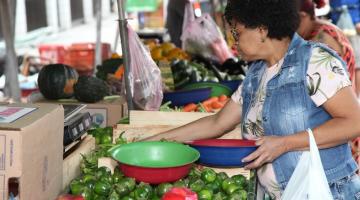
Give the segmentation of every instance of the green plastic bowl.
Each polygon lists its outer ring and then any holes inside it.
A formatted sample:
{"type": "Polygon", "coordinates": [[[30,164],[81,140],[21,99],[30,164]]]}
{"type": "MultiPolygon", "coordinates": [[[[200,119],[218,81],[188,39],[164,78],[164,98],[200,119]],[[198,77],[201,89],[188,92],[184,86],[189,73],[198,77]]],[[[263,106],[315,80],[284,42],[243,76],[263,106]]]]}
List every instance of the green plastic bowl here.
{"type": "Polygon", "coordinates": [[[187,85],[182,89],[185,90],[189,90],[203,88],[211,88],[211,93],[210,95],[211,97],[218,96],[222,95],[231,96],[232,92],[232,90],[228,87],[222,84],[213,82],[197,82],[199,83],[194,83],[187,85]]]}
{"type": "Polygon", "coordinates": [[[154,184],[159,184],[159,183],[176,181],[184,177],[189,173],[193,163],[200,157],[199,152],[193,148],[179,143],[171,142],[148,141],[146,142],[136,142],[128,144],[116,146],[110,149],[109,151],[112,157],[119,162],[120,169],[124,174],[126,176],[134,178],[138,181],[154,184]]]}

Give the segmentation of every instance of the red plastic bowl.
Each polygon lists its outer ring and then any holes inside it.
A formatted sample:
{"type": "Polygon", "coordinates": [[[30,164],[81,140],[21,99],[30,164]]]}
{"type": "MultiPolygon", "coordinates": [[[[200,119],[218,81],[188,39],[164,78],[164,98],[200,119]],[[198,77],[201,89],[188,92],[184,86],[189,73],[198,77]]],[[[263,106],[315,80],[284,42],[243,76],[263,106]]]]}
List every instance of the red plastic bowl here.
{"type": "Polygon", "coordinates": [[[120,170],[124,173],[125,176],[134,178],[138,181],[154,184],[158,184],[166,182],[173,182],[183,178],[188,175],[192,166],[192,164],[177,167],[161,168],[156,168],[138,167],[120,163],[119,166],[120,170]]]}
{"type": "Polygon", "coordinates": [[[186,176],[190,171],[192,164],[200,157],[199,152],[189,146],[178,143],[171,142],[151,141],[146,142],[137,142],[116,146],[109,150],[113,158],[119,162],[120,169],[124,174],[125,176],[134,178],[138,181],[154,184],[157,184],[165,182],[172,182],[180,179],[186,176]]]}

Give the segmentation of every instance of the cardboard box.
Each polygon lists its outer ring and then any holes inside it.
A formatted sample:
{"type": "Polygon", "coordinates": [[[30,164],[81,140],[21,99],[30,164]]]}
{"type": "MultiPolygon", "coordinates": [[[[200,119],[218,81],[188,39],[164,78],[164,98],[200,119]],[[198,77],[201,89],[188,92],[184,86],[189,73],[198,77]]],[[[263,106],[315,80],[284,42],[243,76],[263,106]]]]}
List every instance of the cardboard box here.
{"type": "Polygon", "coordinates": [[[63,141],[64,112],[62,107],[58,105],[22,104],[13,104],[9,105],[4,105],[9,108],[0,112],[0,116],[11,115],[27,108],[35,108],[34,110],[10,123],[0,123],[0,200],[8,200],[10,191],[16,194],[17,199],[24,200],[44,200],[55,199],[62,189],[62,183],[63,141]]]}
{"type": "Polygon", "coordinates": [[[67,187],[68,187],[72,180],[80,176],[80,166],[82,158],[81,154],[82,155],[85,155],[90,153],[94,148],[95,150],[95,139],[91,135],[87,135],[78,145],[74,151],[72,152],[64,159],[63,164],[63,182],[62,187],[63,191],[65,191],[67,187]]]}
{"type": "Polygon", "coordinates": [[[119,120],[124,117],[128,115],[128,111],[127,107],[126,100],[123,96],[118,98],[114,98],[105,100],[95,103],[87,103],[79,102],[75,100],[69,99],[69,101],[55,101],[47,100],[43,98],[35,101],[37,103],[63,104],[85,104],[87,105],[85,109],[81,112],[89,112],[93,119],[92,119],[94,124],[100,125],[100,127],[103,127],[116,125],[119,120]]]}

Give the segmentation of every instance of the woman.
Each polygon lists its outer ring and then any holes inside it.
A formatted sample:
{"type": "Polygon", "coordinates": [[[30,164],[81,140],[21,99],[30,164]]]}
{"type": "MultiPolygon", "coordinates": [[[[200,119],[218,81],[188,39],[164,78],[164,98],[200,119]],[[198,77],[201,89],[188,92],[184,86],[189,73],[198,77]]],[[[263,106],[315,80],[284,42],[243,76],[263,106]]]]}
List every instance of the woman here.
{"type": "MultiPolygon", "coordinates": [[[[353,84],[353,88],[355,88],[355,55],[351,44],[347,38],[341,30],[334,25],[324,20],[317,18],[314,11],[315,7],[319,8],[323,6],[323,0],[315,0],[317,1],[309,0],[300,0],[301,4],[300,15],[300,25],[298,29],[298,34],[307,40],[311,40],[320,42],[326,44],[340,55],[346,63],[348,71],[350,72],[350,79],[353,84]]],[[[357,160],[359,148],[358,143],[359,138],[353,141],[353,157],[357,160]]]]}
{"type": "Polygon", "coordinates": [[[183,23],[184,15],[185,5],[187,1],[185,0],[169,0],[167,7],[166,27],[169,33],[172,44],[173,42],[177,47],[181,47],[182,43],[181,42],[181,38],[183,23]]]}
{"type": "Polygon", "coordinates": [[[248,169],[258,168],[258,177],[262,189],[274,199],[280,199],[283,192],[296,166],[303,149],[309,147],[307,128],[312,129],[319,148],[324,167],[334,198],[341,197],[348,199],[353,199],[360,194],[360,179],[356,174],[357,166],[351,155],[350,149],[347,142],[360,135],[360,107],[351,88],[351,83],[347,75],[344,64],[335,52],[326,47],[316,43],[306,42],[295,33],[299,24],[299,18],[296,1],[282,0],[229,0],[226,8],[225,15],[232,28],[232,32],[242,58],[248,61],[253,61],[242,84],[232,98],[219,113],[196,121],[181,127],[150,138],[149,140],[167,139],[181,141],[218,137],[232,129],[241,122],[243,138],[257,140],[258,149],[243,160],[250,163],[244,167],[248,169]],[[330,83],[333,87],[327,87],[330,83]]]}
{"type": "Polygon", "coordinates": [[[343,59],[347,63],[347,68],[350,74],[350,80],[354,82],[355,78],[355,55],[351,44],[347,38],[341,30],[336,26],[327,21],[319,19],[315,14],[315,7],[320,8],[324,5],[323,0],[300,0],[301,4],[300,13],[300,25],[298,30],[298,34],[305,39],[319,42],[323,43],[327,45],[338,53],[343,59]]]}

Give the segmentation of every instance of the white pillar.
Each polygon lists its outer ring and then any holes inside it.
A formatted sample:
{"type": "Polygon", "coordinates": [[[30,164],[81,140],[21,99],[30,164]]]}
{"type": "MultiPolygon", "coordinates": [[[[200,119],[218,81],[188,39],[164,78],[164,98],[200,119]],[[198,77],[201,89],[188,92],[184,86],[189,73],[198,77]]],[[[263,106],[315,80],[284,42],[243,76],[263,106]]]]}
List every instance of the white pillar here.
{"type": "Polygon", "coordinates": [[[67,29],[71,28],[72,21],[71,18],[71,7],[70,0],[59,0],[58,3],[59,19],[60,25],[60,29],[67,29]]]}
{"type": "Polygon", "coordinates": [[[16,37],[23,35],[25,35],[27,32],[27,24],[26,13],[25,0],[17,0],[16,5],[16,11],[15,28],[15,33],[16,37]]]}
{"type": "Polygon", "coordinates": [[[92,2],[92,0],[83,0],[83,5],[84,15],[84,19],[85,23],[88,23],[94,20],[93,10],[93,6],[94,6],[92,2]]]}
{"type": "Polygon", "coordinates": [[[46,7],[47,23],[49,27],[51,27],[55,32],[59,30],[59,20],[58,22],[59,16],[57,4],[57,0],[47,0],[45,1],[46,7]]]}
{"type": "Polygon", "coordinates": [[[109,16],[111,12],[110,11],[110,0],[101,0],[102,4],[102,16],[104,17],[109,16]]]}

